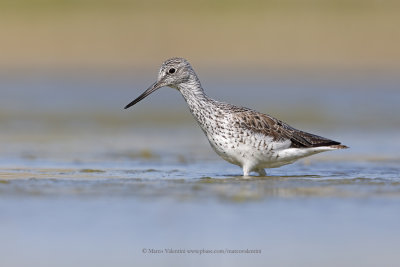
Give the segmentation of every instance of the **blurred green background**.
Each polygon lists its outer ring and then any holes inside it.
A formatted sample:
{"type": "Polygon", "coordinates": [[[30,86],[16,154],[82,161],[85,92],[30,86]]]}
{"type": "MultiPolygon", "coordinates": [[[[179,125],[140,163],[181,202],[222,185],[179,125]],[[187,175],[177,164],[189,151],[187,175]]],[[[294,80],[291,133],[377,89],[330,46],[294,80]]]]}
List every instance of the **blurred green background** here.
{"type": "Polygon", "coordinates": [[[1,39],[0,68],[5,70],[20,69],[87,68],[91,69],[152,68],[168,57],[181,56],[208,67],[289,69],[322,68],[371,69],[397,70],[400,66],[400,2],[395,0],[312,0],[220,1],[206,0],[192,1],[174,0],[168,1],[88,0],[1,0],[0,5],[0,25],[1,39]]]}

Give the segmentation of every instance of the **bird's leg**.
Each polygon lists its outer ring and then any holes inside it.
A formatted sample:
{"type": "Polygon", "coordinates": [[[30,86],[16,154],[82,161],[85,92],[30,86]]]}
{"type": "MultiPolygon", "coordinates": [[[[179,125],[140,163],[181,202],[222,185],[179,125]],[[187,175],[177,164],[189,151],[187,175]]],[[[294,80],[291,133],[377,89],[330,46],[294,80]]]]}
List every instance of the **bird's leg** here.
{"type": "Polygon", "coordinates": [[[265,169],[261,168],[257,169],[256,172],[260,175],[258,176],[265,177],[267,175],[265,169]]]}
{"type": "Polygon", "coordinates": [[[250,175],[250,168],[247,166],[243,166],[243,177],[245,178],[249,178],[250,177],[249,173],[250,175]]]}

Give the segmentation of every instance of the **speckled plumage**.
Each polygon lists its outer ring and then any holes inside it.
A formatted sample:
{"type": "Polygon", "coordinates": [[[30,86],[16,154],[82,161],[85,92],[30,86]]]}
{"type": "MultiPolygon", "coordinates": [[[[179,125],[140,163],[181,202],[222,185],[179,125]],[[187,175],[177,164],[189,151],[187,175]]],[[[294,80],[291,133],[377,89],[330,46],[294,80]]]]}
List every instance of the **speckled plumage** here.
{"type": "Polygon", "coordinates": [[[335,141],[322,137],[298,130],[279,120],[251,109],[236,106],[211,99],[205,94],[198,78],[190,64],[184,58],[171,58],[163,63],[160,69],[157,81],[141,95],[124,108],[128,108],[163,86],[167,86],[178,89],[186,101],[192,114],[202,129],[215,152],[224,159],[231,163],[242,167],[244,176],[248,176],[253,170],[261,175],[266,175],[264,168],[272,168],[291,163],[303,157],[326,151],[344,148],[348,148],[335,141]]]}

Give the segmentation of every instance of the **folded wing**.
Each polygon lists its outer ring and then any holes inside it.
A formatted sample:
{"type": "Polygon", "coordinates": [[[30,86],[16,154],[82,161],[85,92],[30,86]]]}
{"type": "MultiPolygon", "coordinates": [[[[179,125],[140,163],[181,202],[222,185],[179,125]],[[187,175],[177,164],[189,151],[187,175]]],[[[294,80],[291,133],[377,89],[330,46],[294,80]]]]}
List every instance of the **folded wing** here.
{"type": "Polygon", "coordinates": [[[242,110],[236,112],[237,123],[243,128],[247,129],[255,133],[259,133],[269,137],[272,137],[274,141],[284,141],[289,139],[291,142],[291,148],[305,148],[327,146],[333,146],[336,148],[348,148],[340,144],[340,142],[335,141],[316,135],[298,130],[283,122],[266,114],[259,113],[250,109],[242,108],[242,110]]]}

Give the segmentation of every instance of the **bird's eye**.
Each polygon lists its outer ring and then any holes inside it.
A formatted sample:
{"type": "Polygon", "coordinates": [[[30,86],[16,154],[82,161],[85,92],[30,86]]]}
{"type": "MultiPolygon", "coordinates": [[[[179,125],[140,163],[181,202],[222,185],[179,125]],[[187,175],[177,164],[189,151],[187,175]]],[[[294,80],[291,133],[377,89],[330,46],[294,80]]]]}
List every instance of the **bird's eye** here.
{"type": "Polygon", "coordinates": [[[175,73],[176,69],[175,71],[175,68],[170,68],[168,71],[169,74],[171,74],[175,73]]]}

